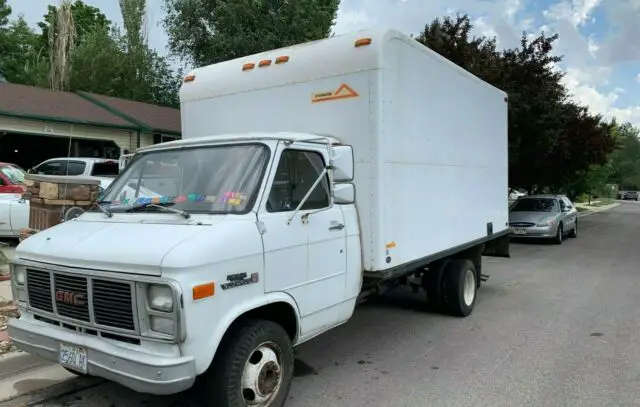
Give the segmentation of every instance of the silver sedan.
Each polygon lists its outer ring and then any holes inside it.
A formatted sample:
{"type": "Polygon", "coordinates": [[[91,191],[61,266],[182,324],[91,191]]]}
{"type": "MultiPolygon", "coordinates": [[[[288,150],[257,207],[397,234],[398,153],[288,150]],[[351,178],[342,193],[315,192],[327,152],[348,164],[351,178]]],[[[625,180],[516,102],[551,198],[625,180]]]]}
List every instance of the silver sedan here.
{"type": "Polygon", "coordinates": [[[557,244],[561,244],[566,236],[576,238],[578,233],[578,212],[574,204],[564,195],[532,195],[519,198],[510,208],[509,219],[512,237],[523,238],[551,239],[557,244]]]}

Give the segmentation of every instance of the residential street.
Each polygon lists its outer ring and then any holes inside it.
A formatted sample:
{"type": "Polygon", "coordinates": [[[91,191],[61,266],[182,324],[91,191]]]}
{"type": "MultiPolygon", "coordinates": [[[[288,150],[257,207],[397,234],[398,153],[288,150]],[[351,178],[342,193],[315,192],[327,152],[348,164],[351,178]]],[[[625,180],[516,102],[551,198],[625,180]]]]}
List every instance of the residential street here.
{"type": "MultiPolygon", "coordinates": [[[[481,289],[474,313],[465,320],[422,312],[421,297],[405,294],[361,306],[348,324],[302,346],[297,357],[302,361],[286,407],[401,407],[408,406],[469,407],[532,406],[539,407],[640,406],[640,253],[637,234],[640,229],[640,203],[624,203],[615,209],[581,218],[579,238],[566,240],[561,246],[536,243],[512,244],[512,259],[485,259],[484,272],[492,276],[481,289]]],[[[153,398],[135,394],[114,384],[100,384],[82,392],[40,405],[56,407],[87,406],[96,407],[191,406],[189,394],[172,397],[153,398]]]]}

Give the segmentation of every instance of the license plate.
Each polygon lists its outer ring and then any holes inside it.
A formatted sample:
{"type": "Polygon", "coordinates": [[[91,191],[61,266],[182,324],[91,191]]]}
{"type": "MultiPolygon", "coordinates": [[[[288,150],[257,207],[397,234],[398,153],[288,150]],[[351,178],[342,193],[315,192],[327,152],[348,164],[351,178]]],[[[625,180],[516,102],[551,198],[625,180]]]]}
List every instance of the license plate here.
{"type": "Polygon", "coordinates": [[[514,234],[521,235],[526,235],[527,231],[524,229],[515,229],[513,230],[514,234]]]}
{"type": "Polygon", "coordinates": [[[87,373],[87,349],[82,347],[71,345],[64,344],[60,343],[60,363],[64,366],[76,371],[83,373],[87,373]]]}

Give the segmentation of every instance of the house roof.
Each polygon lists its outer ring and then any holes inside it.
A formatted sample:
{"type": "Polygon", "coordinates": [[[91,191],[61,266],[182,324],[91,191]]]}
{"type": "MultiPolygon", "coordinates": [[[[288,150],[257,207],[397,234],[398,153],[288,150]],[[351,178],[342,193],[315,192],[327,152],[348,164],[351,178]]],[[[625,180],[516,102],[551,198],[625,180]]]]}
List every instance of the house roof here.
{"type": "Polygon", "coordinates": [[[73,93],[57,91],[17,84],[5,83],[0,83],[0,115],[40,120],[79,124],[96,125],[104,127],[137,128],[134,124],[73,93]]]}
{"type": "Polygon", "coordinates": [[[22,85],[6,83],[0,83],[0,115],[38,120],[130,129],[180,135],[180,111],[177,109],[85,92],[64,92],[22,85]]]}
{"type": "Polygon", "coordinates": [[[130,121],[144,126],[155,132],[175,134],[179,135],[181,131],[180,110],[168,107],[161,106],[130,100],[118,98],[86,92],[78,92],[78,94],[121,116],[130,121]]]}

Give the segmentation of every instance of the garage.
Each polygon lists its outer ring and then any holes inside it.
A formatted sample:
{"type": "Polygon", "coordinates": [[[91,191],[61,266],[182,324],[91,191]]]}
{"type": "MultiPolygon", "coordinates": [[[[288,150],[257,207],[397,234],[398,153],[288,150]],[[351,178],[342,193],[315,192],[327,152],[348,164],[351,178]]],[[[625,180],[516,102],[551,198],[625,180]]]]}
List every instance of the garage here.
{"type": "Polygon", "coordinates": [[[9,162],[28,169],[47,159],[59,157],[96,157],[117,159],[121,154],[134,151],[139,147],[180,138],[180,110],[83,92],[63,92],[15,84],[0,83],[0,162],[9,162]]]}

